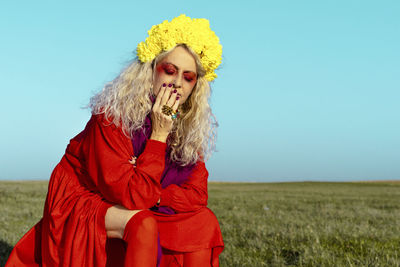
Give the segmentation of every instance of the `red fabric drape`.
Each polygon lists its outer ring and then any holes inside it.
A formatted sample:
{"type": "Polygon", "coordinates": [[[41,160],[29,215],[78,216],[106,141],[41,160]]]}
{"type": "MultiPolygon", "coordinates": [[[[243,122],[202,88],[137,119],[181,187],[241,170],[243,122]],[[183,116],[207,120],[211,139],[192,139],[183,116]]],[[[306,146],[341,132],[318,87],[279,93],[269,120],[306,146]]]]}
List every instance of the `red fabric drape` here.
{"type": "MultiPolygon", "coordinates": [[[[155,205],[161,195],[161,205],[171,207],[177,214],[169,215],[153,212],[158,222],[161,244],[164,250],[173,251],[178,259],[182,253],[208,248],[212,248],[214,266],[218,266],[218,256],[222,251],[224,246],[218,222],[212,211],[207,208],[207,183],[208,173],[203,162],[198,162],[187,181],[180,186],[174,185],[161,189],[160,180],[165,164],[166,144],[153,140],[148,140],[144,151],[136,161],[136,167],[128,162],[134,154],[131,141],[119,128],[105,119],[103,115],[93,115],[83,131],[71,140],[61,161],[55,168],[51,176],[42,219],[16,244],[5,266],[107,266],[112,266],[114,258],[123,248],[121,241],[107,239],[104,222],[105,213],[110,206],[118,204],[130,209],[147,209],[155,205]]],[[[164,266],[173,266],[165,263],[169,256],[164,258],[164,266]]]]}

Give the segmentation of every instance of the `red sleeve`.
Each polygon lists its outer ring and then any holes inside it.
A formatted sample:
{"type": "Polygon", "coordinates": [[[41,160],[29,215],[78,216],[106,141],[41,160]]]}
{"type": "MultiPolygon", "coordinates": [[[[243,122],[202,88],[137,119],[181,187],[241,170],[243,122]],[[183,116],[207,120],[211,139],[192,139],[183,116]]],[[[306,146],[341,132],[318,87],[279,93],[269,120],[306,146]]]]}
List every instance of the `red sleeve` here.
{"type": "Polygon", "coordinates": [[[83,148],[86,168],[88,174],[88,178],[94,182],[97,188],[105,199],[109,201],[123,206],[128,209],[145,209],[154,206],[160,197],[161,189],[160,180],[165,164],[165,157],[166,143],[161,142],[154,140],[147,140],[146,146],[143,152],[136,161],[136,168],[129,161],[134,154],[130,138],[124,135],[123,131],[118,127],[105,120],[103,115],[94,115],[89,122],[85,130],[86,134],[83,148]]]}
{"type": "Polygon", "coordinates": [[[181,212],[188,212],[197,210],[203,207],[207,206],[208,195],[207,186],[208,172],[205,166],[205,162],[199,161],[194,168],[187,181],[179,186],[174,184],[168,186],[161,191],[161,198],[159,206],[167,206],[171,208],[178,213],[181,212]]]}

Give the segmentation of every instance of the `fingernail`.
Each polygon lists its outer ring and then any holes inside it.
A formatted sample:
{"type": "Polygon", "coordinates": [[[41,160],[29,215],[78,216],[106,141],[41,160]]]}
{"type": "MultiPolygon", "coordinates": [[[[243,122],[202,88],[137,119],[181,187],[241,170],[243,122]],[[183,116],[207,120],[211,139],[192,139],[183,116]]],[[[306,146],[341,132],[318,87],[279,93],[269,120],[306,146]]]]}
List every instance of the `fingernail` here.
{"type": "Polygon", "coordinates": [[[178,90],[174,89],[173,93],[176,93],[177,91],[178,90]]]}
{"type": "Polygon", "coordinates": [[[168,87],[172,87],[172,84],[168,84],[168,87]]]}
{"type": "Polygon", "coordinates": [[[161,86],[166,87],[166,83],[162,83],[164,84],[161,86]]]}
{"type": "Polygon", "coordinates": [[[176,98],[178,101],[180,97],[178,96],[176,98]]]}

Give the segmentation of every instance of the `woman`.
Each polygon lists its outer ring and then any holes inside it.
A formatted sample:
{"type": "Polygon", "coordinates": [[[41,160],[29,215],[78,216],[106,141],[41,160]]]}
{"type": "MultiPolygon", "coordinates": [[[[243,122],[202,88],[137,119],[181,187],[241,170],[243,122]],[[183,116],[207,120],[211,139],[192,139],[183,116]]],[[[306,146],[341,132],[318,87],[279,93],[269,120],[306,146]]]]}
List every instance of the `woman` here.
{"type": "Polygon", "coordinates": [[[214,137],[211,111],[208,102],[210,91],[209,82],[216,77],[214,71],[221,62],[222,48],[216,35],[211,31],[207,19],[191,19],[182,15],[152,27],[146,40],[138,45],[137,52],[138,58],[124,70],[98,94],[91,99],[92,117],[83,131],[71,140],[61,161],[54,170],[51,177],[42,220],[29,231],[14,248],[5,266],[219,266],[218,257],[224,246],[218,222],[214,214],[207,207],[207,172],[204,161],[210,154],[214,137]]]}

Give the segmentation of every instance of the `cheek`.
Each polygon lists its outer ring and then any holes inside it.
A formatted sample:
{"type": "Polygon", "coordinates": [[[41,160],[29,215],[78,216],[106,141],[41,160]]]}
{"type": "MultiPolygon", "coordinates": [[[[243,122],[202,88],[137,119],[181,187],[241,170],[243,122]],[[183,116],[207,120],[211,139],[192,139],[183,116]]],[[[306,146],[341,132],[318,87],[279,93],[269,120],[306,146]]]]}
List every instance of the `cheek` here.
{"type": "Polygon", "coordinates": [[[196,79],[192,79],[191,81],[187,81],[188,85],[189,83],[190,88],[194,89],[192,88],[194,87],[196,83],[196,79]]]}
{"type": "Polygon", "coordinates": [[[168,82],[167,79],[166,75],[162,67],[161,66],[157,66],[155,70],[154,80],[153,85],[153,94],[157,96],[163,83],[166,82],[168,82]]]}
{"type": "Polygon", "coordinates": [[[191,83],[189,84],[188,82],[187,86],[184,87],[184,99],[186,100],[191,94],[194,88],[195,84],[194,82],[193,84],[191,83]]]}
{"type": "Polygon", "coordinates": [[[164,79],[164,74],[165,76],[164,70],[161,68],[163,67],[157,66],[155,71],[155,75],[154,80],[155,85],[160,84],[163,79],[164,79]]]}

